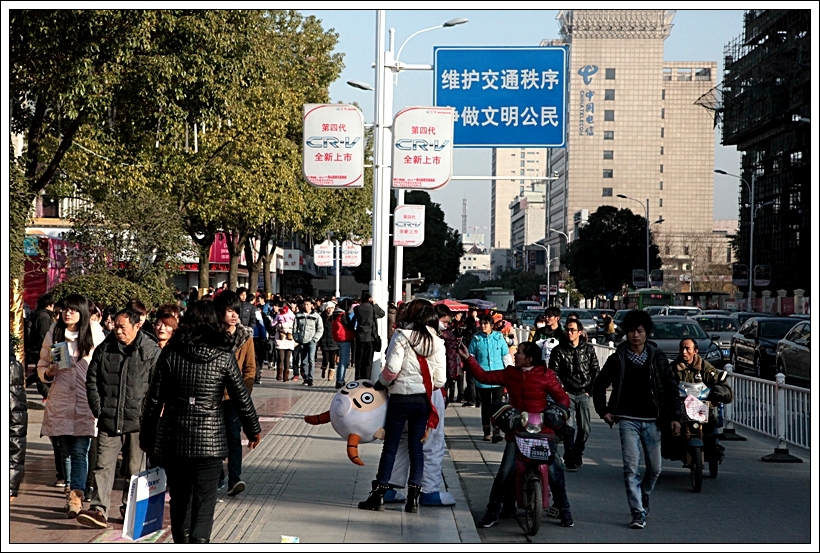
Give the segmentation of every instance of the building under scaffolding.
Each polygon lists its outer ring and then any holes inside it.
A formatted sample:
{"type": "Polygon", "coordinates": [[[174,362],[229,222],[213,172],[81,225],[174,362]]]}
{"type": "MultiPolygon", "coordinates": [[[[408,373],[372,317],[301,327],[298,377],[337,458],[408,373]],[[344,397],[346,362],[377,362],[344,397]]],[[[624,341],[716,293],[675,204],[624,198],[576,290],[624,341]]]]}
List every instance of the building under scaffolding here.
{"type": "MultiPolygon", "coordinates": [[[[790,295],[794,289],[803,288],[809,295],[811,278],[810,214],[810,109],[811,72],[810,57],[810,10],[748,10],[744,16],[744,34],[725,46],[722,103],[719,116],[722,121],[722,144],[735,146],[742,151],[742,176],[749,184],[754,172],[755,227],[753,258],[755,265],[772,265],[770,290],[786,289],[790,295]]],[[[740,228],[736,246],[739,262],[748,264],[750,217],[748,186],[740,186],[740,228]]]]}

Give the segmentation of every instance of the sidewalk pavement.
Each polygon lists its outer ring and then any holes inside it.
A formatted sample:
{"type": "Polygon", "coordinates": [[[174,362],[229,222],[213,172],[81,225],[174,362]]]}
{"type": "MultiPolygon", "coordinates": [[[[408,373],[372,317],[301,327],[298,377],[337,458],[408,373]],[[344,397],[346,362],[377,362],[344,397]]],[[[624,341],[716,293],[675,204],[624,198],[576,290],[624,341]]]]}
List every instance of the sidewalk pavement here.
{"type": "MultiPolygon", "coordinates": [[[[335,390],[333,381],[315,379],[313,387],[302,386],[302,381],[283,383],[273,381],[273,371],[264,370],[262,384],[255,386],[252,396],[263,428],[263,441],[254,451],[244,449],[242,478],[247,484],[247,490],[234,498],[219,492],[211,543],[280,543],[284,536],[298,536],[300,543],[476,543],[480,542],[458,475],[449,454],[444,456],[443,475],[447,489],[457,499],[454,507],[422,507],[417,515],[404,513],[404,504],[387,504],[384,512],[361,511],[356,507],[369,493],[371,480],[375,477],[382,446],[382,441],[359,445],[364,468],[351,463],[346,454],[345,442],[329,425],[311,426],[304,422],[303,415],[320,413],[328,409],[335,390]]],[[[121,538],[122,524],[117,512],[123,481],[119,478],[112,495],[110,529],[100,531],[89,529],[64,516],[65,499],[62,490],[54,487],[54,461],[49,440],[39,436],[42,411],[30,409],[26,474],[18,497],[10,506],[9,543],[75,543],[130,542],[121,538]]],[[[166,508],[166,528],[139,541],[161,543],[171,542],[169,514],[166,508]]],[[[31,403],[42,403],[34,387],[28,390],[31,403]]]]}

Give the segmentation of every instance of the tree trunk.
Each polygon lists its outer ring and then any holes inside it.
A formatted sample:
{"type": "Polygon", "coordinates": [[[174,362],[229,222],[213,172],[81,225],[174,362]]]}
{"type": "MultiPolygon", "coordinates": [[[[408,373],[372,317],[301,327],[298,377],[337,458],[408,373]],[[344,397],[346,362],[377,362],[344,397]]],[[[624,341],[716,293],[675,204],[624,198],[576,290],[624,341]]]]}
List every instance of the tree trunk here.
{"type": "Polygon", "coordinates": [[[272,286],[271,274],[270,272],[271,262],[273,259],[273,252],[266,252],[262,257],[263,262],[262,266],[263,272],[264,286],[264,290],[266,298],[270,298],[273,293],[272,286]]]}
{"type": "Polygon", "coordinates": [[[230,290],[236,291],[238,284],[238,271],[242,250],[247,239],[247,235],[243,234],[239,231],[225,231],[226,241],[230,256],[230,264],[228,280],[230,290]]]}
{"type": "Polygon", "coordinates": [[[199,298],[202,298],[207,292],[209,285],[209,269],[210,259],[209,261],[211,245],[210,244],[206,246],[202,245],[197,245],[199,264],[199,298]]]}
{"type": "Polygon", "coordinates": [[[253,241],[259,237],[259,232],[257,234],[248,238],[245,242],[244,248],[249,274],[248,293],[249,297],[254,297],[258,289],[258,277],[262,262],[261,252],[257,252],[256,258],[254,258],[254,249],[252,245],[253,241]]]}

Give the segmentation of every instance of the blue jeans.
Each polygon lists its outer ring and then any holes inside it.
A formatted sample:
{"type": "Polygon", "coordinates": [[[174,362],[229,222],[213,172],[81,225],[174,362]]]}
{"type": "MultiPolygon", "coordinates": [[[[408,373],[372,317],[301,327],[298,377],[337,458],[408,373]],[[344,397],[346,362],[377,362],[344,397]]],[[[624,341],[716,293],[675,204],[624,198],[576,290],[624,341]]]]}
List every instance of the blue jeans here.
{"type": "Polygon", "coordinates": [[[336,374],[336,384],[345,384],[346,368],[348,367],[350,360],[351,346],[351,342],[341,342],[337,344],[339,348],[339,361],[336,374]]]}
{"type": "Polygon", "coordinates": [[[64,435],[59,437],[63,463],[63,471],[67,484],[69,484],[71,490],[76,490],[85,491],[88,472],[88,456],[91,440],[91,436],[80,436],[64,435]]]}
{"type": "MultiPolygon", "coordinates": [[[[230,400],[222,402],[227,435],[228,447],[228,484],[229,488],[241,480],[242,460],[242,450],[241,437],[242,425],[237,413],[230,400]]],[[[220,481],[224,480],[224,468],[220,474],[220,481]]]]}
{"type": "Polygon", "coordinates": [[[424,464],[423,446],[422,442],[429,414],[429,407],[423,393],[411,396],[393,396],[401,399],[389,398],[388,403],[385,424],[385,435],[383,447],[376,478],[377,483],[387,486],[391,477],[396,456],[402,433],[406,422],[408,427],[408,445],[410,461],[410,471],[408,483],[421,487],[423,478],[424,464]]]}
{"type": "Polygon", "coordinates": [[[645,511],[642,500],[642,493],[649,497],[661,472],[661,437],[657,422],[619,419],[619,428],[623,462],[624,481],[630,510],[633,514],[645,511]],[[645,462],[645,473],[642,479],[639,470],[639,462],[642,450],[645,462]]]}
{"type": "MultiPolygon", "coordinates": [[[[511,508],[515,501],[516,495],[515,463],[516,445],[515,441],[507,441],[498,472],[494,480],[489,499],[487,510],[496,514],[498,513],[503,502],[506,508],[511,508]]],[[[567,494],[563,464],[559,455],[555,455],[553,463],[549,467],[549,485],[550,491],[553,496],[553,504],[561,509],[569,509],[570,507],[567,494]]]]}
{"type": "Polygon", "coordinates": [[[302,344],[299,344],[298,360],[298,364],[301,370],[304,374],[304,379],[309,382],[313,381],[313,374],[315,366],[315,362],[317,343],[314,341],[302,344]]]}

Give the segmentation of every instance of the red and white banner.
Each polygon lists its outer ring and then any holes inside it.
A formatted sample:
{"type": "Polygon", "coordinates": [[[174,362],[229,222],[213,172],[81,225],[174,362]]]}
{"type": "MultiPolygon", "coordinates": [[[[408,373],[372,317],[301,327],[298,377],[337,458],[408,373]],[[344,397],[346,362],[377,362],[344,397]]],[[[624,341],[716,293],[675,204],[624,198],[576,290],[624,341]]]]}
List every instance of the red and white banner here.
{"type": "Polygon", "coordinates": [[[393,227],[394,231],[394,246],[413,247],[420,246],[424,240],[425,212],[425,205],[404,204],[396,207],[394,213],[394,223],[393,227]]]}

